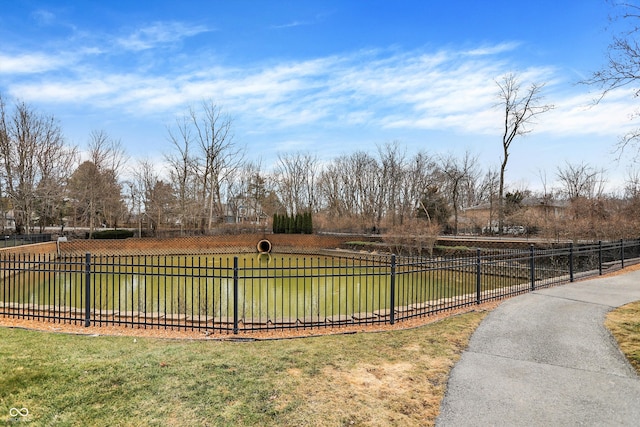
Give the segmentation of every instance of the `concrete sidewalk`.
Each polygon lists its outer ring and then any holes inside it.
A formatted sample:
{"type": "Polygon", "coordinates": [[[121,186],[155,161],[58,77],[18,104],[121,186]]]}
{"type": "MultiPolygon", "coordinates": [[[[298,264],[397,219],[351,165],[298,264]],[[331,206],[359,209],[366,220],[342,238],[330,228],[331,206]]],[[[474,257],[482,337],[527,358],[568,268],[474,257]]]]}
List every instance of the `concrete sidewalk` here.
{"type": "Polygon", "coordinates": [[[505,301],[484,320],[471,338],[470,345],[452,371],[436,426],[640,426],[640,379],[620,351],[614,339],[604,325],[605,316],[612,309],[633,301],[640,300],[640,271],[606,278],[599,278],[537,291],[505,301]]]}

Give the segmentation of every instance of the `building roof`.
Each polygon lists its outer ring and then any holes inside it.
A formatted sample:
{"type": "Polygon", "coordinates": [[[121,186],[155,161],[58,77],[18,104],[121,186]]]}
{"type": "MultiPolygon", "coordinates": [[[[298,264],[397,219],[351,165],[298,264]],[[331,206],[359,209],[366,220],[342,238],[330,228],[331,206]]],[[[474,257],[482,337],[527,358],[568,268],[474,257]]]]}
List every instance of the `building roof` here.
{"type": "MultiPolygon", "coordinates": [[[[525,197],[521,202],[521,206],[526,207],[541,207],[562,208],[566,208],[569,206],[569,202],[566,200],[560,200],[548,198],[538,197],[525,197]]],[[[468,207],[463,209],[464,211],[481,210],[487,210],[491,209],[491,204],[487,202],[476,205],[468,207]]]]}

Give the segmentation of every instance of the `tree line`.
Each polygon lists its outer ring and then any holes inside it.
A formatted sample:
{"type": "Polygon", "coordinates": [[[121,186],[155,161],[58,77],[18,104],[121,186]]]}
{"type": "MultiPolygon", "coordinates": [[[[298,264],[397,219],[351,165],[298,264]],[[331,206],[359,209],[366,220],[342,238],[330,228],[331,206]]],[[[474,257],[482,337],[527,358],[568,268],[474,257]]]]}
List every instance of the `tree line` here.
{"type": "MultiPolygon", "coordinates": [[[[156,235],[169,229],[181,233],[211,233],[224,225],[270,228],[282,232],[292,231],[290,224],[302,224],[299,231],[308,232],[306,220],[294,220],[312,213],[316,230],[377,233],[429,224],[441,232],[481,232],[481,224],[470,224],[463,213],[472,206],[487,205],[493,209],[488,220],[527,225],[530,230],[559,234],[560,221],[554,220],[548,224],[523,218],[522,201],[529,196],[544,200],[566,200],[569,204],[567,227],[587,221],[581,232],[590,231],[593,221],[609,221],[615,217],[619,228],[633,221],[634,215],[623,216],[640,203],[640,173],[630,173],[624,190],[611,194],[605,194],[606,172],[584,164],[567,164],[556,171],[558,186],[536,193],[524,188],[501,188],[500,169],[483,170],[474,153],[435,155],[422,151],[410,155],[398,140],[378,145],[373,152],[356,151],[322,162],[309,152],[280,153],[274,166],[269,172],[258,162],[246,160],[243,149],[233,140],[231,120],[213,103],[205,102],[197,109],[192,107],[166,131],[171,148],[165,155],[165,165],[159,165],[145,159],[135,161],[132,168],[122,144],[103,131],[92,131],[82,161],[78,148],[66,145],[60,126],[53,116],[40,113],[25,103],[19,101],[11,109],[0,97],[0,148],[2,207],[6,229],[12,218],[15,231],[21,233],[49,227],[126,227],[136,229],[143,235],[156,235]]],[[[635,225],[628,225],[627,232],[636,232],[635,225]]]]}
{"type": "MultiPolygon", "coordinates": [[[[182,234],[217,232],[222,227],[273,229],[277,232],[337,231],[402,234],[407,232],[422,233],[498,232],[517,230],[554,237],[603,237],[636,236],[640,230],[635,213],[640,206],[640,173],[630,169],[623,188],[605,193],[606,172],[584,163],[567,163],[555,170],[555,186],[550,186],[541,172],[542,192],[506,184],[505,173],[513,141],[532,130],[533,120],[554,107],[543,102],[541,91],[545,84],[535,83],[523,87],[517,74],[508,74],[496,81],[498,103],[503,109],[502,155],[498,168],[483,169],[473,153],[454,154],[408,153],[398,140],[376,145],[373,151],[360,150],[321,161],[310,152],[280,153],[274,165],[267,170],[260,161],[247,159],[245,149],[234,140],[232,120],[212,100],[190,107],[167,128],[168,149],[161,164],[147,159],[130,160],[121,143],[103,130],[92,131],[82,156],[78,148],[67,145],[56,117],[40,112],[22,101],[8,106],[0,93],[0,195],[3,229],[22,233],[53,226],[88,228],[90,233],[101,227],[138,229],[139,235],[159,235],[170,230],[182,234]],[[536,215],[530,211],[532,198],[545,211],[562,208],[563,215],[536,215]],[[486,212],[480,221],[468,212],[481,206],[486,212]]],[[[615,88],[618,83],[607,74],[595,74],[596,83],[615,88]]]]}

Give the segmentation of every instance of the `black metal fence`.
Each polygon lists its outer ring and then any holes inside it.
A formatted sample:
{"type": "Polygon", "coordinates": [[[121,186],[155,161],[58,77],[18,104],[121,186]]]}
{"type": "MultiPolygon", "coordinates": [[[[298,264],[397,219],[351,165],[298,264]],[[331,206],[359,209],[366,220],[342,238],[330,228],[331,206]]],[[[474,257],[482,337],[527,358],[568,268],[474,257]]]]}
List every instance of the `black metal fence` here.
{"type": "Polygon", "coordinates": [[[8,247],[39,243],[52,241],[53,237],[49,232],[44,234],[0,234],[0,248],[8,247]]]}
{"type": "Polygon", "coordinates": [[[361,324],[393,323],[499,299],[600,274],[611,268],[622,268],[633,259],[640,257],[640,241],[622,241],[574,245],[551,249],[503,250],[476,250],[435,258],[370,255],[355,257],[342,253],[312,256],[252,254],[223,256],[91,256],[8,254],[0,255],[0,316],[99,326],[112,325],[151,328],[176,328],[235,334],[244,331],[299,328],[308,329],[361,324]]]}

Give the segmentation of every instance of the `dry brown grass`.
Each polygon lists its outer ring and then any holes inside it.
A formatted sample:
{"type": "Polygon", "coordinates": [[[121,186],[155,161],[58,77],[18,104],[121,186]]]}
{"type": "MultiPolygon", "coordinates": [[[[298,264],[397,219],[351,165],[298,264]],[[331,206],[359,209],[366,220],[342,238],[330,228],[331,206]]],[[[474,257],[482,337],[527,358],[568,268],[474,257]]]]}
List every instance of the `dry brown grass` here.
{"type": "MultiPolygon", "coordinates": [[[[411,360],[377,363],[359,363],[346,370],[331,366],[323,369],[321,374],[326,384],[331,387],[329,392],[313,392],[314,398],[325,402],[334,408],[330,413],[320,414],[323,418],[330,417],[338,421],[356,425],[386,426],[391,425],[431,425],[437,417],[441,400],[444,395],[448,374],[456,358],[452,360],[449,356],[432,357],[417,344],[401,349],[411,356],[411,360]],[[347,406],[342,402],[351,402],[347,406]]],[[[457,350],[463,351],[464,345],[457,350]]]]}
{"type": "MultiPolygon", "coordinates": [[[[640,301],[636,301],[613,310],[608,313],[605,324],[615,338],[620,348],[636,371],[640,374],[640,301]]],[[[629,272],[640,270],[640,264],[634,264],[624,269],[608,274],[608,276],[630,273],[629,272]]]]}
{"type": "Polygon", "coordinates": [[[305,402],[304,407],[290,414],[284,425],[357,426],[428,426],[434,424],[443,398],[449,373],[468,343],[468,339],[486,313],[481,312],[453,317],[429,326],[399,332],[374,334],[360,334],[339,340],[340,351],[315,367],[297,368],[287,370],[287,376],[296,379],[296,395],[305,402]]]}
{"type": "Polygon", "coordinates": [[[640,300],[618,308],[610,312],[607,316],[605,324],[615,338],[620,348],[636,371],[640,374],[640,300]]]}

